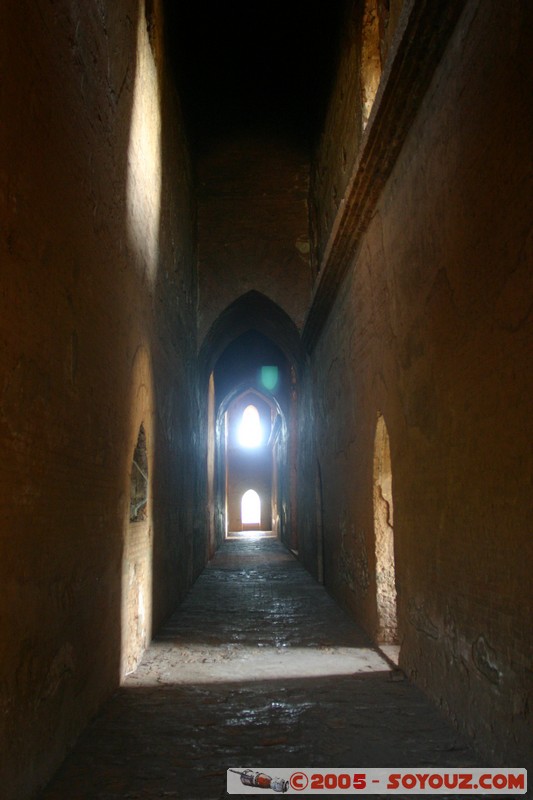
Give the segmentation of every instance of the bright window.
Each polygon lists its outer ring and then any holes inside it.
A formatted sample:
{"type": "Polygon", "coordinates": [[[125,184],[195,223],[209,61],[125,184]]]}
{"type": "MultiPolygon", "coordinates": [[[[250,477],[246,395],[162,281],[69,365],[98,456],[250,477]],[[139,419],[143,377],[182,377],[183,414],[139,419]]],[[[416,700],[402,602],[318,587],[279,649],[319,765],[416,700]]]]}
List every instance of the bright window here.
{"type": "Polygon", "coordinates": [[[261,505],[260,498],[257,492],[250,489],[244,493],[241,503],[241,520],[243,524],[259,524],[261,519],[261,505]]]}
{"type": "Polygon", "coordinates": [[[262,443],[263,435],[258,409],[253,405],[248,405],[244,410],[241,423],[239,429],[238,436],[239,444],[244,447],[249,448],[257,447],[262,443]]]}

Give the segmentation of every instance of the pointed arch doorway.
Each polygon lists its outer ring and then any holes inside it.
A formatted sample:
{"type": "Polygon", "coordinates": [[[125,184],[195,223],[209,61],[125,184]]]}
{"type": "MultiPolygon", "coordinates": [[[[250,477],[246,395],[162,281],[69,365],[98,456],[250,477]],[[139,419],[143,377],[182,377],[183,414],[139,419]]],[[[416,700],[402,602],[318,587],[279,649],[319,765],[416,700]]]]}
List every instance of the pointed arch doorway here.
{"type": "Polygon", "coordinates": [[[249,531],[261,531],[275,535],[279,533],[278,487],[280,444],[280,435],[282,427],[281,411],[273,399],[253,389],[247,389],[239,393],[229,402],[221,420],[224,431],[224,449],[223,453],[225,497],[225,537],[249,531]]]}
{"type": "MultiPolygon", "coordinates": [[[[229,425],[226,415],[231,401],[247,390],[254,391],[269,403],[274,411],[270,421],[271,475],[272,495],[270,505],[272,513],[268,526],[280,536],[283,542],[293,549],[298,550],[297,493],[298,412],[300,368],[304,353],[298,330],[289,316],[276,304],[260,293],[251,291],[238,298],[219,315],[204,338],[200,351],[202,379],[207,390],[206,416],[207,424],[207,476],[208,558],[212,556],[231,528],[228,511],[226,447],[229,435],[229,425]]],[[[266,505],[261,501],[261,516],[266,505]]]]}

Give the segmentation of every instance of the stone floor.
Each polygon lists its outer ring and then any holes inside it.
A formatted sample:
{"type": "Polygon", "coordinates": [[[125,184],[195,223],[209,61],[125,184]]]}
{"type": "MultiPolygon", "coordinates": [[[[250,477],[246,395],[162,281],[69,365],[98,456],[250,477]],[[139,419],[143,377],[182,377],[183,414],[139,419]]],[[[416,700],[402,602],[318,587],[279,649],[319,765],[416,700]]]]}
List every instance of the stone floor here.
{"type": "Polygon", "coordinates": [[[141,664],[80,739],[73,753],[43,795],[41,800],[99,800],[167,798],[220,800],[225,797],[227,767],[271,769],[277,767],[340,767],[465,766],[478,764],[475,754],[419,692],[372,647],[365,636],[276,539],[254,541],[227,541],[201,576],[188,597],[148,649],[141,664]]]}

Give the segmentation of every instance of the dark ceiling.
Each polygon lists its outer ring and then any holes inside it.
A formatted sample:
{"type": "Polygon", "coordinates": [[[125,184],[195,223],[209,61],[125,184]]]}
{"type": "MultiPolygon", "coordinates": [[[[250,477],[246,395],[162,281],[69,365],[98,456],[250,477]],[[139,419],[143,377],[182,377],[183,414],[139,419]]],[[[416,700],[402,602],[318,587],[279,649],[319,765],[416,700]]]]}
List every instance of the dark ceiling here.
{"type": "Polygon", "coordinates": [[[209,139],[242,131],[267,130],[292,139],[303,145],[311,145],[316,138],[322,121],[336,57],[339,30],[346,0],[274,0],[268,3],[237,0],[222,2],[185,2],[166,0],[165,11],[167,47],[171,57],[192,143],[200,146],[209,139]]]}

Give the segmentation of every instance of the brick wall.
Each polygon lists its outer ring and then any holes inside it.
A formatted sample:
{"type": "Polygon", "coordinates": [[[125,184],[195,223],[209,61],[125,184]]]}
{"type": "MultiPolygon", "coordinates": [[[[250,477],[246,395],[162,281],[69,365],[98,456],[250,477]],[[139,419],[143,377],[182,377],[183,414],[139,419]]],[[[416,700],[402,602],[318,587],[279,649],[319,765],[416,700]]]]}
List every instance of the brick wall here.
{"type": "MultiPolygon", "coordinates": [[[[304,443],[309,478],[300,508],[316,508],[312,478],[318,457],[322,473],[326,584],[374,637],[378,631],[373,494],[374,441],[378,415],[382,413],[390,436],[401,665],[456,723],[470,732],[482,754],[499,763],[527,763],[531,758],[530,595],[531,551],[531,357],[531,155],[532,127],[530,46],[533,14],[523,3],[469,2],[451,39],[352,262],[312,356],[310,396],[316,398],[302,423],[302,436],[315,420],[318,449],[304,443]]],[[[340,109],[331,127],[331,154],[321,166],[331,177],[338,169],[337,156],[354,139],[340,109]]],[[[317,565],[313,512],[302,512],[307,533],[303,556],[316,573],[317,565]]],[[[326,196],[318,201],[321,214],[330,201],[326,196]]]]}
{"type": "Polygon", "coordinates": [[[222,139],[205,147],[198,161],[199,268],[200,292],[199,336],[201,341],[210,327],[227,306],[250,290],[258,291],[280,306],[301,329],[311,289],[309,253],[307,200],[309,160],[306,152],[279,137],[252,134],[233,137],[230,141],[222,139]]]}
{"type": "Polygon", "coordinates": [[[160,4],[155,2],[149,20],[137,1],[39,4],[22,0],[4,8],[0,36],[0,261],[2,268],[0,327],[0,430],[2,445],[0,568],[0,769],[3,798],[30,797],[58,765],[73,740],[140,655],[150,633],[189,585],[206,549],[191,542],[196,524],[193,431],[197,424],[194,385],[195,278],[189,167],[176,99],[166,77],[161,33],[160,4]],[[146,431],[151,481],[147,522],[129,524],[130,469],[141,421],[146,431]]]}

